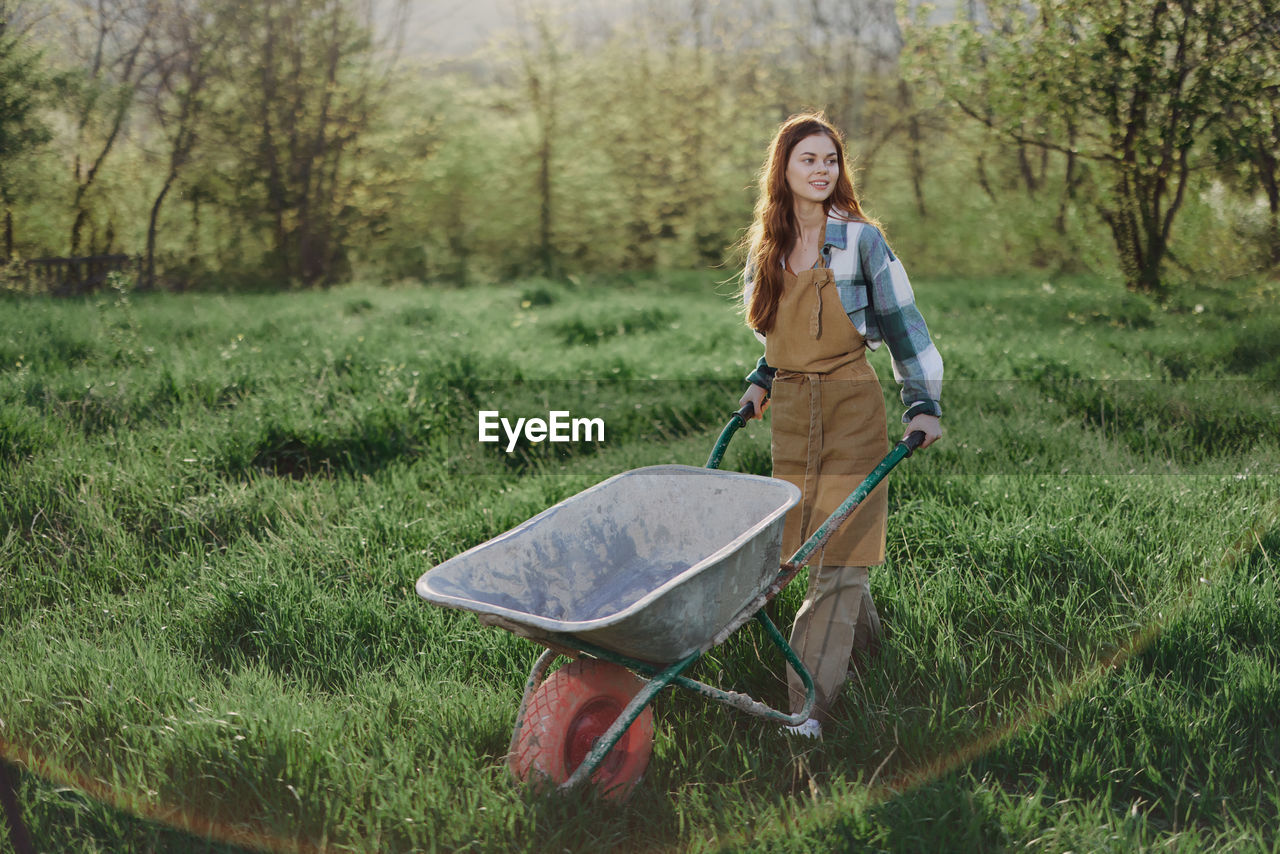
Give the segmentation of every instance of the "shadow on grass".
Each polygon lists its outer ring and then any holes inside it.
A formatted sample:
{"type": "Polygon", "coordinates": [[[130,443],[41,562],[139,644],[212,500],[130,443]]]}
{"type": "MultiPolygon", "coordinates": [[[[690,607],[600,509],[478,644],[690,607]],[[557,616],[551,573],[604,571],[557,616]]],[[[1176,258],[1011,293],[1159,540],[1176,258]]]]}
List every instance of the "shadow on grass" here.
{"type": "MultiPolygon", "coordinates": [[[[263,839],[254,840],[258,843],[248,847],[218,840],[218,833],[193,833],[176,826],[151,820],[97,801],[65,786],[52,783],[21,770],[16,770],[17,802],[28,824],[39,829],[32,838],[36,851],[101,851],[102,840],[110,839],[118,851],[188,852],[192,854],[254,854],[265,850],[296,851],[295,846],[282,844],[274,849],[262,845],[263,839]]],[[[244,834],[243,828],[227,828],[228,833],[237,832],[244,834]]],[[[15,854],[24,854],[19,848],[15,854]]]]}

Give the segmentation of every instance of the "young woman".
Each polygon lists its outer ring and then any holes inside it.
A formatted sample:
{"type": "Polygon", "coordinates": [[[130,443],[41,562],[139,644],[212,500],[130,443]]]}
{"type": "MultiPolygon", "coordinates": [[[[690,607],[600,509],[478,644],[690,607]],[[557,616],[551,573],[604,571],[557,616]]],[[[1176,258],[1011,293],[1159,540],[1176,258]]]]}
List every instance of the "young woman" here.
{"type": "MultiPolygon", "coordinates": [[[[942,361],[917,308],[906,274],[875,223],[864,214],[853,187],[840,133],[819,113],[790,117],[777,131],[762,171],[754,221],[748,235],[744,290],[748,323],[766,348],[738,405],[753,402],[757,418],[772,404],[773,475],[799,486],[804,497],[785,519],[783,554],[792,554],[871,471],[888,450],[885,407],[879,383],[865,352],[887,342],[906,409],[904,434],[922,430],[926,448],[940,436],[942,361]]],[[[808,592],[795,620],[790,643],[814,678],[817,699],[813,717],[791,731],[814,737],[842,689],[855,646],[864,651],[878,642],[880,623],[870,592],[868,566],[884,563],[887,498],[884,483],[872,492],[810,564],[808,592]]],[[[805,693],[796,673],[787,672],[792,712],[802,708],[805,693]]]]}

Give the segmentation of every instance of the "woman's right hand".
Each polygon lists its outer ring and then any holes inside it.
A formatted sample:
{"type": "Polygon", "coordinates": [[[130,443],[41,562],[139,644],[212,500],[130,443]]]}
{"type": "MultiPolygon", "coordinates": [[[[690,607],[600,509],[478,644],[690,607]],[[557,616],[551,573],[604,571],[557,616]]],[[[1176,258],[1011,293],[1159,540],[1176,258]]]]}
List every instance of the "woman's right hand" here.
{"type": "Polygon", "coordinates": [[[739,401],[739,408],[748,403],[753,404],[753,412],[752,419],[761,419],[764,412],[770,406],[770,401],[764,388],[751,382],[739,401]]]}

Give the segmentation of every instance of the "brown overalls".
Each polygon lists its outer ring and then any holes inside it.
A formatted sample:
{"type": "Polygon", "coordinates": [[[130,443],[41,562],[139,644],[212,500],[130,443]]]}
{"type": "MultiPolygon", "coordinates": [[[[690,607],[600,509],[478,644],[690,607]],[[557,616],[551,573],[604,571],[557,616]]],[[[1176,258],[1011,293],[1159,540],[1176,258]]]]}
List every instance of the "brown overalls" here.
{"type": "MultiPolygon", "coordinates": [[[[793,482],[802,492],[802,502],[789,512],[784,527],[783,554],[792,555],[874,468],[888,451],[886,413],[879,379],[865,358],[865,341],[846,314],[829,268],[818,267],[796,275],[784,270],[784,287],[773,326],[766,338],[766,361],[778,370],[771,390],[773,476],[793,482]]],[[[879,485],[810,562],[809,589],[792,631],[790,643],[814,677],[819,711],[827,709],[844,684],[855,639],[863,647],[880,628],[869,588],[867,566],[884,562],[887,513],[886,484],[879,485]]],[[[804,690],[797,676],[788,669],[792,708],[797,711],[803,703],[804,690]]]]}

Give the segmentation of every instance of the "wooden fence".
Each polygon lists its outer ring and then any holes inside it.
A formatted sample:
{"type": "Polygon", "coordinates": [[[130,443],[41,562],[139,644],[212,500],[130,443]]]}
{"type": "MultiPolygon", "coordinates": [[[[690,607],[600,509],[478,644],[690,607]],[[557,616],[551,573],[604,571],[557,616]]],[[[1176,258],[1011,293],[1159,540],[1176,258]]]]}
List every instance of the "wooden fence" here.
{"type": "Polygon", "coordinates": [[[123,254],[79,257],[31,259],[17,264],[18,269],[8,271],[11,278],[25,279],[23,290],[35,293],[47,293],[59,296],[74,296],[93,292],[104,287],[111,272],[131,273],[135,284],[140,280],[142,259],[123,254]]]}

